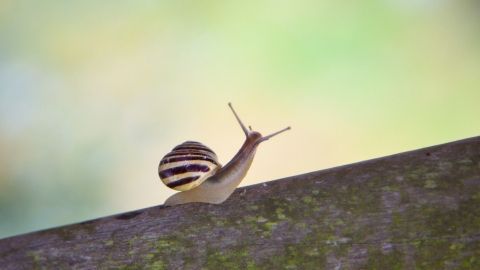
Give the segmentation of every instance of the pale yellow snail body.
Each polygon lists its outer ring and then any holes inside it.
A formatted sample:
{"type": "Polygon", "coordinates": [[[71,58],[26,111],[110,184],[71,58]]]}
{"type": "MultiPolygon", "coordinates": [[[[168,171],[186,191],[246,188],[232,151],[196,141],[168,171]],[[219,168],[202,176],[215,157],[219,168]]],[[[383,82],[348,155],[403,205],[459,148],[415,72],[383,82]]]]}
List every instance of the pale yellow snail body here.
{"type": "Polygon", "coordinates": [[[159,166],[159,175],[161,179],[167,186],[180,191],[167,199],[164,205],[174,205],[192,202],[199,202],[217,204],[224,202],[233,192],[245,176],[253,160],[257,148],[260,143],[267,140],[276,135],[290,129],[290,126],[267,136],[262,136],[259,132],[247,129],[240,119],[230,103],[228,104],[246,136],[246,140],[235,156],[223,168],[218,161],[216,155],[211,149],[200,143],[191,141],[185,142],[176,147],[161,160],[159,166]]]}

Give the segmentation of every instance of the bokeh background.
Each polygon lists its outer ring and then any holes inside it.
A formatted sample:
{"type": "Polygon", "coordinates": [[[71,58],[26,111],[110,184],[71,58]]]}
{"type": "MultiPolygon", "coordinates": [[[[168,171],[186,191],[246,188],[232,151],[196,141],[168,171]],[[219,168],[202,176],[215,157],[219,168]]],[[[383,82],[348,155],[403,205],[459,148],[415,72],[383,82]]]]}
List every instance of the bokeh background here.
{"type": "Polygon", "coordinates": [[[243,144],[244,135],[226,105],[231,100],[243,120],[261,132],[268,133],[291,124],[292,130],[261,145],[252,167],[242,185],[248,185],[473,136],[480,134],[480,3],[473,0],[262,1],[66,1],[0,0],[0,238],[160,204],[172,193],[157,178],[157,165],[161,157],[176,145],[186,140],[198,140],[213,148],[224,165],[243,144]]]}

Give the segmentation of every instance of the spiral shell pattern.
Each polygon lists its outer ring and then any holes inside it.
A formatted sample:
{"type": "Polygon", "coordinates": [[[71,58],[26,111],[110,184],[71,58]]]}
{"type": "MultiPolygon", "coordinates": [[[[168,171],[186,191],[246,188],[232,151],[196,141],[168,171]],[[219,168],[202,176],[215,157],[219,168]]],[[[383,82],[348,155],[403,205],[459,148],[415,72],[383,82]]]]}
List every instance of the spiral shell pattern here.
{"type": "Polygon", "coordinates": [[[172,151],[163,157],[158,168],[159,175],[164,184],[173,189],[180,191],[184,191],[192,189],[199,185],[212,175],[221,167],[214,152],[206,146],[198,142],[192,141],[187,141],[172,149],[172,151]]]}

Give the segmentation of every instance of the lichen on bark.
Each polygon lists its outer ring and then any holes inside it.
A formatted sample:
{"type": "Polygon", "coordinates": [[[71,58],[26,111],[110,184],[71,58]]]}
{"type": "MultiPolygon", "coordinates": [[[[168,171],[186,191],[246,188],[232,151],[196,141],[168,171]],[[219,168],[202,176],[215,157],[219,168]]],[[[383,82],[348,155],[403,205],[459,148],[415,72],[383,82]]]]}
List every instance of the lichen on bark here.
{"type": "Polygon", "coordinates": [[[0,265],[5,269],[244,269],[480,269],[480,237],[478,231],[480,221],[480,137],[460,141],[344,166],[287,178],[239,189],[222,205],[212,205],[196,203],[171,207],[159,206],[104,218],[0,240],[0,265]]]}

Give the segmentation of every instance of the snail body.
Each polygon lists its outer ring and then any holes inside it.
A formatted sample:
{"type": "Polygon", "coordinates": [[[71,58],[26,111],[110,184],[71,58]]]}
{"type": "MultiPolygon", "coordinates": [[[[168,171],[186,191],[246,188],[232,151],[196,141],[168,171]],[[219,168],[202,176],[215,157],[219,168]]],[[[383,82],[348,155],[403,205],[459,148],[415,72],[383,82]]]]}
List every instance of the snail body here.
{"type": "Polygon", "coordinates": [[[267,136],[262,136],[259,132],[247,129],[240,119],[230,103],[228,104],[246,136],[246,139],[239,151],[236,154],[225,166],[221,166],[217,159],[216,154],[209,148],[198,142],[188,141],[181,144],[176,147],[162,159],[159,165],[159,175],[163,182],[171,188],[181,191],[173,195],[166,200],[165,205],[174,205],[195,202],[218,204],[222,203],[230,196],[246,175],[255,155],[258,145],[276,135],[290,129],[290,126],[267,136]]]}

